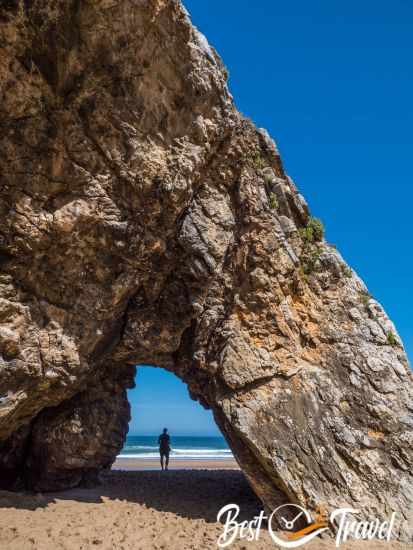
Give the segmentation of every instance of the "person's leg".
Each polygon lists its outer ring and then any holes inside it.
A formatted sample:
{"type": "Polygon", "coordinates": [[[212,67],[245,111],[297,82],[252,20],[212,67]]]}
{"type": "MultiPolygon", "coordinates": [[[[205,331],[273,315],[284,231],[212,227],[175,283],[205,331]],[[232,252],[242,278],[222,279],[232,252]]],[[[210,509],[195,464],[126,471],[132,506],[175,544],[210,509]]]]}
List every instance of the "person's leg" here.
{"type": "Polygon", "coordinates": [[[168,470],[169,460],[169,454],[168,452],[165,456],[165,469],[168,470]]]}
{"type": "Polygon", "coordinates": [[[160,459],[161,469],[164,470],[164,456],[161,452],[160,454],[160,459]]]}

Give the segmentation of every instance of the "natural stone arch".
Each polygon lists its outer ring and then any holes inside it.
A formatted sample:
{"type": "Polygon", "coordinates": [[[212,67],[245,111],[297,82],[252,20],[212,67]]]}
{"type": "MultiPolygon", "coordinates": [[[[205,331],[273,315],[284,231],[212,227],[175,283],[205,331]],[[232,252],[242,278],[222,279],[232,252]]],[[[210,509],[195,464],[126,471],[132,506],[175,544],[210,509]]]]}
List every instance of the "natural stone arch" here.
{"type": "Polygon", "coordinates": [[[125,394],[136,363],[152,363],[174,372],[186,382],[193,397],[212,409],[217,422],[258,496],[271,508],[276,487],[313,511],[348,504],[381,518],[396,510],[406,526],[412,519],[412,376],[398,334],[379,304],[368,295],[365,286],[334,248],[308,229],[311,222],[306,203],[284,171],[276,146],[264,130],[258,130],[237,112],[227,88],[224,69],[218,56],[191,24],[179,1],[144,0],[59,2],[13,0],[1,8],[1,101],[0,288],[0,428],[2,477],[8,482],[23,479],[33,487],[54,488],[72,485],[112,464],[126,431],[128,412],[125,394]]]}

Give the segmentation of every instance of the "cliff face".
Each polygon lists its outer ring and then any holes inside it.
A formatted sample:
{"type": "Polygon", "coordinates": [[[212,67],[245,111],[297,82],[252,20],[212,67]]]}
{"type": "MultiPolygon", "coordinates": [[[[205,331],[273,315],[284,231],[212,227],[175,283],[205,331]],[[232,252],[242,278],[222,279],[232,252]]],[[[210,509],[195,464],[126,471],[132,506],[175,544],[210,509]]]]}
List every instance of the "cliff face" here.
{"type": "Polygon", "coordinates": [[[109,467],[123,443],[129,417],[126,388],[133,384],[134,364],[149,363],[171,370],[187,383],[192,396],[210,409],[257,494],[271,508],[277,490],[314,511],[349,504],[369,515],[385,517],[395,510],[403,523],[402,536],[409,539],[408,522],[413,523],[412,445],[413,441],[413,383],[406,356],[393,324],[334,247],[326,243],[305,202],[283,168],[276,146],[264,130],[257,129],[237,112],[227,88],[224,66],[176,0],[61,0],[57,2],[10,0],[0,7],[0,126],[0,468],[3,485],[14,486],[21,480],[38,491],[73,486],[109,467]]]}

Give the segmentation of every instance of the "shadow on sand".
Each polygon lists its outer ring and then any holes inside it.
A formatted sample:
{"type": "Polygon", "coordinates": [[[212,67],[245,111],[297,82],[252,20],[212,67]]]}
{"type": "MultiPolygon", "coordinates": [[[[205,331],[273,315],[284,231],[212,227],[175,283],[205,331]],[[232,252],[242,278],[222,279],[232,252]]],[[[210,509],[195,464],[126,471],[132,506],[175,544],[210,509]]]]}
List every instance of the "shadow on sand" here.
{"type": "Polygon", "coordinates": [[[171,470],[166,472],[154,471],[112,471],[106,474],[102,484],[93,488],[76,488],[60,492],[36,494],[0,491],[0,507],[34,510],[46,507],[59,500],[67,500],[88,503],[103,503],[107,500],[116,500],[137,503],[161,512],[170,512],[185,518],[194,519],[203,519],[207,522],[215,522],[219,510],[228,503],[237,503],[242,511],[238,520],[251,519],[262,509],[262,505],[250,488],[242,472],[235,470],[171,470]]]}

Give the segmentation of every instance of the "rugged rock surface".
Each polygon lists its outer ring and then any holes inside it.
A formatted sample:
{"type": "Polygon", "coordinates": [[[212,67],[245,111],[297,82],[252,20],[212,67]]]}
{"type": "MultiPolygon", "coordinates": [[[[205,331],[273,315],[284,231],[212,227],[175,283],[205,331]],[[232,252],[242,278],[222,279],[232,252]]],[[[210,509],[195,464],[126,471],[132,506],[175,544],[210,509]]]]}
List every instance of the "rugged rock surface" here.
{"type": "Polygon", "coordinates": [[[0,463],[3,481],[10,486],[23,481],[38,491],[76,485],[111,464],[126,433],[129,414],[125,390],[131,383],[133,365],[146,362],[174,371],[187,383],[192,396],[211,409],[257,494],[269,508],[279,488],[290,499],[318,512],[347,503],[370,515],[384,517],[396,510],[403,538],[412,538],[413,508],[412,448],[413,438],[413,378],[397,332],[382,309],[333,247],[327,244],[291,179],[285,174],[276,146],[264,130],[259,130],[237,112],[227,88],[225,70],[215,51],[191,24],[187,14],[177,0],[60,0],[56,2],[11,0],[1,3],[0,101],[0,353],[0,463]]]}

